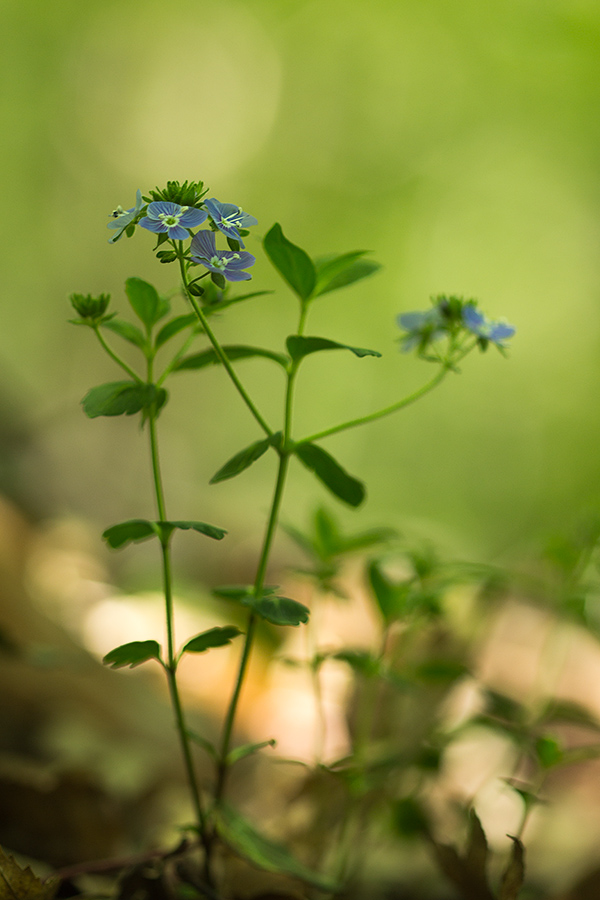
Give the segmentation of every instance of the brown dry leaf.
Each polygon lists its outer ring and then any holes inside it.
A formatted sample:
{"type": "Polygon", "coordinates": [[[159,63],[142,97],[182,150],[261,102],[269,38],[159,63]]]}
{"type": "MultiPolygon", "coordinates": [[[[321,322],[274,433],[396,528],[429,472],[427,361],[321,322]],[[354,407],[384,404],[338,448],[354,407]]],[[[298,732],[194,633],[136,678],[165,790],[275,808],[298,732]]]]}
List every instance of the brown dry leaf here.
{"type": "Polygon", "coordinates": [[[13,857],[8,855],[0,847],[0,900],[54,900],[59,884],[59,879],[53,879],[47,882],[42,882],[32,871],[30,867],[24,869],[15,861],[13,857]]]}
{"type": "Polygon", "coordinates": [[[511,856],[507,867],[502,877],[499,895],[499,900],[517,900],[518,894],[523,884],[525,872],[524,855],[525,851],[522,843],[518,838],[508,835],[513,842],[511,856]]]}

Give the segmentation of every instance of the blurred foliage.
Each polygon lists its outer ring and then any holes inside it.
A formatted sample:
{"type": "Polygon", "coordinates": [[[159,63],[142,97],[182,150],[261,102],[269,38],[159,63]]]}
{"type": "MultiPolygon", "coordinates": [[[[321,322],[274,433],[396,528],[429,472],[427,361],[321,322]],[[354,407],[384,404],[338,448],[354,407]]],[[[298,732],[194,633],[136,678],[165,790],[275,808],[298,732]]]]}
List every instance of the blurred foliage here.
{"type": "MultiPolygon", "coordinates": [[[[547,528],[577,519],[579,504],[598,501],[597,421],[598,277],[598,107],[600,13],[594,0],[515,0],[482,4],[469,0],[378,0],[370,4],[337,0],[223,0],[218,17],[205,0],[185,0],[171,8],[152,0],[43,3],[5,0],[2,10],[2,164],[6,208],[27,211],[4,219],[0,363],[3,367],[5,402],[25,408],[61,490],[53,501],[99,520],[124,518],[136,515],[146,476],[137,467],[137,436],[128,427],[85,427],[77,407],[82,388],[103,378],[109,370],[67,326],[67,296],[74,288],[119,294],[126,276],[146,273],[144,241],[108,246],[105,224],[116,204],[131,205],[137,188],[174,178],[201,177],[217,196],[240,202],[260,219],[254,242],[278,219],[292,239],[317,256],[356,246],[374,251],[385,269],[371,282],[322,299],[314,327],[381,350],[383,358],[367,372],[345,361],[332,379],[327,358],[307,364],[298,428],[312,432],[331,420],[331,408],[347,419],[421,383],[424,367],[398,356],[393,322],[396,313],[426,306],[428,296],[441,290],[475,296],[491,309],[502,309],[519,330],[509,362],[495,360],[475,377],[473,369],[401,418],[331,440],[369,485],[371,522],[417,520],[458,550],[485,556],[537,541],[547,528]],[[122,491],[122,463],[129,459],[128,490],[122,491]]],[[[200,394],[190,385],[170,412],[170,455],[181,473],[171,486],[186,516],[223,510],[238,523],[240,541],[254,533],[253,510],[269,488],[270,469],[250,483],[206,491],[205,485],[229,450],[256,438],[249,418],[230,414],[236,398],[220,372],[209,373],[200,394]],[[222,435],[222,447],[205,448],[200,438],[207,425],[222,435]]],[[[277,291],[229,314],[218,324],[223,341],[280,345],[290,330],[295,307],[259,252],[254,283],[277,291]]],[[[289,506],[307,512],[305,472],[296,472],[289,506]]],[[[21,483],[45,490],[31,457],[20,465],[21,483]]],[[[170,290],[168,267],[158,267],[155,276],[170,290]]],[[[253,391],[258,360],[245,375],[253,391]]]]}

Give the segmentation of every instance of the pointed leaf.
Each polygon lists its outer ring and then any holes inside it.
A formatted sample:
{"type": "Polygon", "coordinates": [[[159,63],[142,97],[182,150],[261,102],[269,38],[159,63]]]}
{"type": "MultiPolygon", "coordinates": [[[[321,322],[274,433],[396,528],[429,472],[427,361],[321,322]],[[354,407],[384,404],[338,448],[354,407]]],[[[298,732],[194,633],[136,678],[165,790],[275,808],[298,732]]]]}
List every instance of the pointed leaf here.
{"type": "Polygon", "coordinates": [[[215,746],[208,740],[196,732],[191,730],[186,731],[188,737],[204,749],[215,762],[219,762],[219,754],[215,746]]]}
{"type": "Polygon", "coordinates": [[[361,358],[367,356],[381,357],[381,353],[374,351],[342,344],[325,338],[294,335],[287,338],[286,343],[287,348],[290,355],[294,360],[298,360],[307,355],[318,351],[336,349],[344,349],[349,350],[357,356],[361,358]]]}
{"type": "Polygon", "coordinates": [[[35,875],[29,866],[24,868],[19,865],[12,856],[7,854],[0,847],[0,900],[53,900],[60,885],[60,878],[53,878],[43,881],[35,875]]]}
{"type": "Polygon", "coordinates": [[[470,829],[468,843],[465,860],[468,868],[475,878],[479,879],[485,883],[487,877],[486,871],[488,856],[488,847],[487,840],[480,821],[474,809],[470,809],[470,829]]]}
{"type": "Polygon", "coordinates": [[[142,349],[146,348],[147,342],[145,336],[138,327],[128,322],[113,318],[102,322],[102,326],[121,336],[126,340],[142,349]]]}
{"type": "Polygon", "coordinates": [[[244,758],[257,752],[267,747],[275,747],[277,742],[274,738],[263,742],[246,744],[233,749],[227,756],[227,764],[230,766],[244,758]]]}
{"type": "Polygon", "coordinates": [[[240,602],[246,597],[252,594],[252,585],[243,586],[234,585],[232,586],[223,586],[212,589],[212,594],[221,599],[225,599],[240,602]]]}
{"type": "Polygon", "coordinates": [[[186,328],[198,324],[197,316],[193,313],[191,314],[183,315],[173,318],[162,327],[157,334],[155,340],[155,344],[156,350],[174,336],[186,328]]]}
{"type": "Polygon", "coordinates": [[[310,297],[315,287],[316,281],[316,272],[314,264],[306,252],[292,243],[284,236],[280,225],[276,222],[265,237],[263,243],[264,249],[272,263],[295,293],[304,301],[310,297]]]}
{"type": "MultiPolygon", "coordinates": [[[[289,361],[286,356],[267,349],[241,345],[225,345],[221,348],[225,351],[227,358],[231,361],[255,357],[260,357],[273,360],[285,368],[289,361]]],[[[183,358],[173,367],[173,371],[177,371],[203,368],[210,365],[220,364],[221,361],[212,347],[203,351],[183,358]]]]}
{"type": "Polygon", "coordinates": [[[251,824],[232,808],[222,803],[217,814],[217,830],[224,841],[239,855],[260,869],[271,872],[277,872],[289,875],[326,892],[336,892],[340,889],[333,881],[312,871],[293,857],[286,848],[258,833],[251,824]]]}
{"type": "Polygon", "coordinates": [[[224,646],[230,644],[233,639],[243,633],[235,626],[224,626],[212,628],[197,635],[186,643],[181,650],[181,654],[188,652],[195,653],[203,653],[210,649],[224,646]]]}
{"type": "Polygon", "coordinates": [[[288,626],[296,626],[309,620],[309,610],[302,604],[290,598],[276,596],[271,594],[263,595],[256,599],[252,593],[240,598],[241,603],[250,607],[260,616],[275,625],[288,626]]]}
{"type": "Polygon", "coordinates": [[[507,867],[502,876],[498,898],[498,900],[517,900],[520,889],[523,884],[525,872],[524,858],[525,854],[523,843],[518,838],[508,835],[513,842],[511,857],[507,867]]]}
{"type": "Polygon", "coordinates": [[[246,469],[262,456],[273,444],[278,443],[281,437],[281,432],[278,433],[252,444],[236,454],[226,463],[218,471],[210,480],[211,485],[236,476],[246,469]]]}
{"type": "Polygon", "coordinates": [[[131,381],[122,381],[118,382],[107,383],[91,389],[85,396],[82,401],[84,411],[88,417],[93,418],[99,416],[113,416],[125,414],[130,415],[140,411],[146,403],[148,385],[131,381]]]}
{"type": "Polygon", "coordinates": [[[160,526],[170,526],[175,529],[182,530],[193,530],[206,536],[216,540],[220,540],[228,533],[224,529],[205,523],[198,521],[184,521],[178,520],[175,521],[156,523],[160,526]]]}
{"type": "Polygon", "coordinates": [[[295,452],[301,462],[317,476],[334,495],[351,506],[356,507],[362,503],[366,494],[364,485],[359,481],[350,475],[334,460],[332,456],[316,444],[308,443],[304,443],[296,445],[295,452]]]}
{"type": "Polygon", "coordinates": [[[139,278],[135,277],[131,277],[126,280],[126,293],[130,303],[134,311],[147,328],[148,330],[165,314],[164,303],[162,303],[156,290],[153,286],[139,278]]]}
{"type": "Polygon", "coordinates": [[[406,602],[409,590],[409,585],[401,583],[397,584],[392,582],[381,569],[380,563],[376,560],[372,560],[368,566],[368,579],[377,604],[386,624],[393,622],[402,617],[406,610],[406,602]]]}
{"type": "Polygon", "coordinates": [[[159,537],[158,531],[154,523],[147,520],[139,519],[134,519],[123,522],[110,527],[103,532],[102,537],[112,549],[118,549],[132,542],[142,541],[152,537],[159,537]]]}
{"type": "Polygon", "coordinates": [[[160,661],[160,646],[156,641],[152,640],[131,642],[120,646],[114,649],[104,656],[103,663],[110,666],[115,669],[127,666],[133,668],[151,659],[155,659],[160,661]]]}
{"type": "Polygon", "coordinates": [[[367,251],[355,251],[339,256],[328,256],[322,257],[315,262],[317,274],[317,282],[314,295],[319,296],[327,292],[339,289],[371,275],[380,269],[381,265],[371,260],[361,259],[367,251]]]}

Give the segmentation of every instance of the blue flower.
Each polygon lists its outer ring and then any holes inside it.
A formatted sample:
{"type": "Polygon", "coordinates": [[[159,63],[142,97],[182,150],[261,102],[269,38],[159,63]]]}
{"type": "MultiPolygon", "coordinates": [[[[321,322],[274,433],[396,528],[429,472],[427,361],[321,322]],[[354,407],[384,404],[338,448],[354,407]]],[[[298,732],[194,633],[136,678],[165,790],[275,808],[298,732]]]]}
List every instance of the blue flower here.
{"type": "Polygon", "coordinates": [[[212,221],[217,228],[227,237],[238,241],[242,248],[245,246],[239,234],[239,229],[258,224],[256,218],[242,211],[240,207],[230,203],[222,203],[214,198],[210,198],[205,201],[205,205],[212,221]]]}
{"type": "Polygon", "coordinates": [[[167,201],[156,201],[149,204],[146,216],[140,220],[140,225],[154,233],[167,233],[169,238],[175,240],[186,240],[189,235],[187,230],[203,223],[208,217],[206,210],[180,205],[176,203],[167,201]]]}
{"type": "Polygon", "coordinates": [[[401,352],[408,352],[414,347],[420,344],[424,346],[445,336],[446,332],[444,316],[437,306],[423,312],[411,312],[402,314],[397,317],[397,322],[400,328],[407,332],[401,339],[401,352]]]}
{"type": "Polygon", "coordinates": [[[516,329],[507,323],[491,321],[471,304],[467,304],[463,309],[462,316],[465,327],[483,341],[490,341],[500,347],[505,346],[505,341],[512,337],[515,333],[516,329]]]}
{"type": "Polygon", "coordinates": [[[215,234],[208,230],[203,230],[196,233],[193,238],[190,247],[192,260],[204,266],[210,271],[222,275],[229,281],[241,281],[250,279],[252,275],[242,270],[255,264],[255,257],[246,251],[237,252],[233,251],[217,251],[216,246],[215,234]]]}
{"type": "Polygon", "coordinates": [[[112,220],[106,225],[110,229],[118,229],[117,233],[109,239],[109,243],[114,243],[119,239],[127,228],[137,217],[141,211],[144,205],[142,198],[141,192],[138,188],[136,195],[136,203],[134,207],[128,210],[124,210],[120,205],[112,212],[112,220]]]}

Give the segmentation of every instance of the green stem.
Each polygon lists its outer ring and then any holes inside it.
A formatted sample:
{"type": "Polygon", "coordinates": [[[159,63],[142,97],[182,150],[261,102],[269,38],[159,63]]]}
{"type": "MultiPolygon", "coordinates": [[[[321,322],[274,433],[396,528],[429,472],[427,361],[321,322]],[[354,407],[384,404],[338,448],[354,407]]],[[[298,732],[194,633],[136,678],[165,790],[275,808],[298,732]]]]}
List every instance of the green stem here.
{"type": "Polygon", "coordinates": [[[217,355],[242,399],[262,429],[268,436],[272,436],[273,432],[264,419],[245,390],[234,370],[228,358],[209,325],[206,317],[196,298],[189,290],[187,279],[185,263],[181,246],[178,252],[182,280],[184,291],[202,327],[210,341],[217,355]]]}
{"type": "Polygon", "coordinates": [[[412,394],[393,404],[368,415],[336,425],[322,431],[301,439],[295,443],[311,443],[340,432],[378,419],[400,410],[413,403],[432,390],[443,381],[449,371],[448,366],[443,365],[438,373],[427,383],[412,394]]]}
{"type": "MultiPolygon", "coordinates": [[[[254,636],[256,621],[256,615],[253,611],[249,617],[244,645],[235,686],[224,723],[220,754],[220,759],[215,797],[217,807],[222,799],[229,766],[227,759],[229,752],[233,727],[240,695],[247,667],[254,636]]],[[[269,517],[260,558],[253,588],[254,597],[259,597],[264,585],[265,576],[283,494],[289,461],[289,454],[281,452],[279,458],[278,474],[269,517]]]]}
{"type": "Polygon", "coordinates": [[[99,326],[94,326],[94,331],[103,348],[110,357],[128,374],[139,384],[143,384],[143,379],[124,361],[116,354],[108,344],[101,333],[99,326]]]}
{"type": "MultiPolygon", "coordinates": [[[[199,787],[193,762],[190,744],[176,677],[177,661],[175,650],[174,621],[172,586],[172,578],[169,537],[161,539],[164,596],[165,600],[167,643],[167,660],[165,666],[171,699],[193,806],[196,816],[200,838],[207,847],[207,823],[201,800],[199,787]]],[[[156,503],[159,521],[167,521],[166,510],[158,450],[155,414],[153,410],[148,418],[153,477],[156,503]]],[[[149,382],[151,379],[151,363],[149,362],[149,382]]]]}

